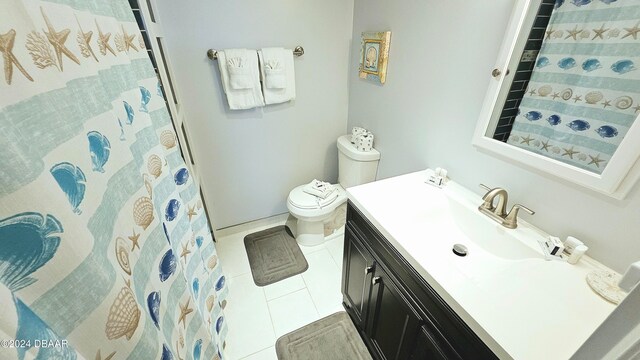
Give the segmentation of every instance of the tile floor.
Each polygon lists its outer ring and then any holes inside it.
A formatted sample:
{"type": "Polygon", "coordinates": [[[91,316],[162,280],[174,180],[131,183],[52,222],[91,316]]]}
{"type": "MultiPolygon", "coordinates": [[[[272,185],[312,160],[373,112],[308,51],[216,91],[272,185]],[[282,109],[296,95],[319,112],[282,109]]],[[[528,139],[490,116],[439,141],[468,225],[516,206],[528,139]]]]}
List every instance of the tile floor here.
{"type": "Polygon", "coordinates": [[[243,240],[246,235],[285,223],[286,218],[280,216],[250,224],[224,230],[217,240],[217,251],[228,282],[230,292],[225,313],[229,326],[229,331],[226,341],[226,358],[230,360],[276,360],[275,343],[280,336],[321,318],[342,310],[341,279],[343,236],[341,235],[320,245],[312,247],[300,246],[310,267],[303,273],[264,287],[257,287],[253,281],[243,240]]]}

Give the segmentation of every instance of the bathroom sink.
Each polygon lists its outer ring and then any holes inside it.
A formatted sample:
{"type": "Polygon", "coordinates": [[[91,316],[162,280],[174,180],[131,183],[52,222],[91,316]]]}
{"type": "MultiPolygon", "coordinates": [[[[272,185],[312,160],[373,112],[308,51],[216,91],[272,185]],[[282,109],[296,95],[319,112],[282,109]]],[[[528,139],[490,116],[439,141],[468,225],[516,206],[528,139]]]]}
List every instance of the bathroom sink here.
{"type": "Polygon", "coordinates": [[[456,184],[452,184],[444,189],[447,200],[447,211],[443,212],[444,219],[458,235],[454,238],[465,246],[475,245],[482,250],[496,257],[506,260],[545,259],[538,241],[546,238],[542,232],[524,221],[520,220],[519,225],[516,229],[509,229],[502,226],[478,211],[478,206],[482,201],[479,196],[456,184]]]}
{"type": "Polygon", "coordinates": [[[607,270],[603,265],[585,255],[575,266],[562,261],[547,261],[538,241],[547,240],[548,234],[527,222],[531,217],[523,214],[514,230],[506,228],[478,211],[478,206],[483,203],[481,195],[451,180],[442,189],[425,183],[433,171],[427,170],[385,179],[347,189],[350,202],[409,264],[501,359],[538,359],[543,358],[568,359],[616,307],[596,295],[585,281],[587,274],[596,269],[607,270]],[[466,256],[458,256],[452,251],[455,244],[462,244],[466,249],[466,256]],[[549,348],[554,349],[554,356],[548,356],[549,348]],[[572,306],[558,306],[569,302],[572,306]]]}

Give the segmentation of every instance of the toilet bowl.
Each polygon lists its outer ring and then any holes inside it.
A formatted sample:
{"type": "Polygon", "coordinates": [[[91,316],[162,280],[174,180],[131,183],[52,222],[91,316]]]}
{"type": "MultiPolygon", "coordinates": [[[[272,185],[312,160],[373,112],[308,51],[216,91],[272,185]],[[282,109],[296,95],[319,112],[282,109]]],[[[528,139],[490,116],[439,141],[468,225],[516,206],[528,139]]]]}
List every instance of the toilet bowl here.
{"type": "Polygon", "coordinates": [[[347,201],[347,197],[346,192],[341,185],[335,184],[336,190],[331,195],[324,199],[305,193],[303,189],[305,185],[299,186],[293,189],[288,196],[287,207],[290,213],[297,219],[295,232],[298,243],[307,246],[314,246],[320,244],[325,241],[324,225],[325,221],[331,219],[334,214],[336,209],[347,201]]]}
{"type": "Polygon", "coordinates": [[[295,229],[292,229],[296,236],[296,240],[300,245],[311,246],[319,245],[325,241],[325,222],[329,227],[344,223],[345,211],[339,207],[347,202],[347,196],[345,188],[370,182],[375,180],[380,154],[376,149],[366,152],[357,150],[355,145],[351,143],[349,134],[338,138],[337,145],[339,152],[339,183],[334,185],[336,189],[331,195],[324,199],[305,193],[303,189],[306,184],[294,188],[289,194],[287,201],[287,207],[291,215],[296,218],[295,229]],[[339,215],[343,219],[336,219],[339,215]]]}

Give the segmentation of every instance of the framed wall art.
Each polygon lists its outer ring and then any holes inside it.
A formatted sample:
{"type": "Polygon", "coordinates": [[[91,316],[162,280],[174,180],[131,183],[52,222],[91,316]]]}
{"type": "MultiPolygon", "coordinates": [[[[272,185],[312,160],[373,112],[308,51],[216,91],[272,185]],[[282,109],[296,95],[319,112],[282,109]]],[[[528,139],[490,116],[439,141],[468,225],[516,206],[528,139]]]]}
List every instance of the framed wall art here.
{"type": "Polygon", "coordinates": [[[381,32],[363,32],[362,35],[360,56],[359,77],[365,79],[377,82],[384,84],[386,80],[388,57],[391,33],[391,31],[385,31],[381,32]]]}

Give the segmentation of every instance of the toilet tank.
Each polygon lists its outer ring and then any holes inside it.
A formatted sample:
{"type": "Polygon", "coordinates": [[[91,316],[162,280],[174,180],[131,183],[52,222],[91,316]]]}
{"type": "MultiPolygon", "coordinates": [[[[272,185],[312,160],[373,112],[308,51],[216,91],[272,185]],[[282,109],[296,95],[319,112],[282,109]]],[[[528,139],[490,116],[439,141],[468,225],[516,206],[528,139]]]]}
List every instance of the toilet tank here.
{"type": "Polygon", "coordinates": [[[357,150],[354,144],[350,143],[350,135],[344,135],[338,138],[337,145],[339,152],[339,184],[344,188],[346,188],[374,181],[376,176],[380,155],[378,151],[374,149],[370,151],[365,152],[357,150]]]}

